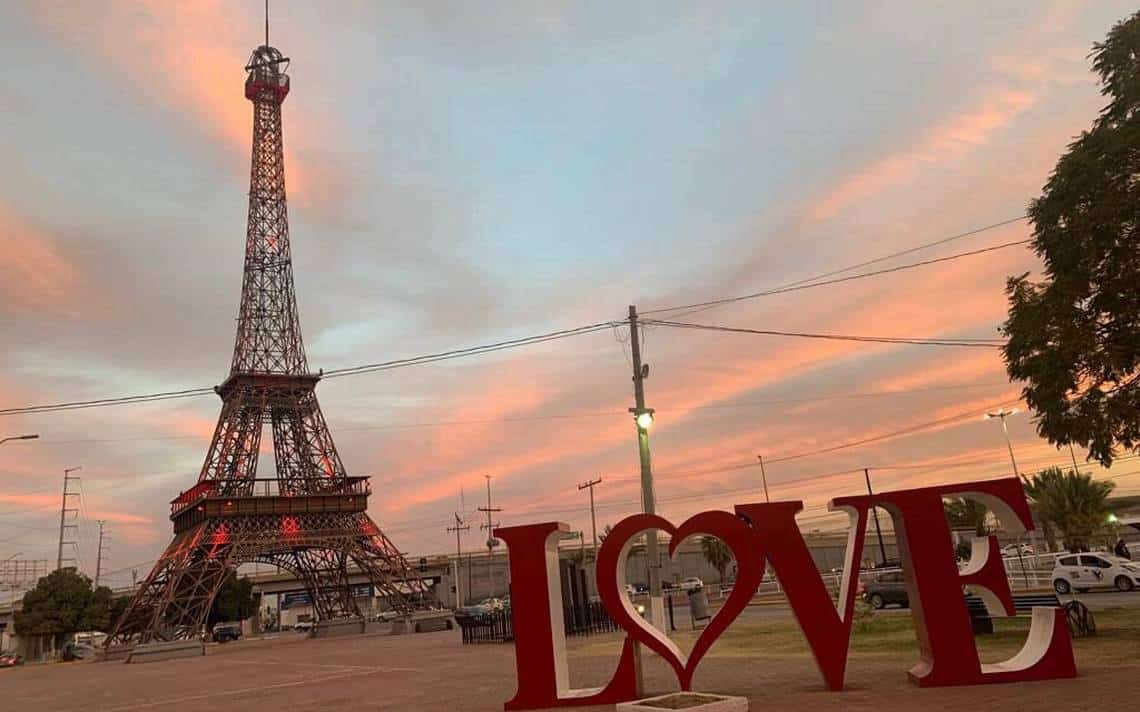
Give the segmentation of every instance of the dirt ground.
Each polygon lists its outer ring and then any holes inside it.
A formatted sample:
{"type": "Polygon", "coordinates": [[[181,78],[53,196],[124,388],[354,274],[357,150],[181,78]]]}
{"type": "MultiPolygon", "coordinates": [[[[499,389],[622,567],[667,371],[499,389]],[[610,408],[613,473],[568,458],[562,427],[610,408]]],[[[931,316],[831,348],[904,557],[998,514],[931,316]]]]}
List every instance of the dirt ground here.
{"type": "MultiPolygon", "coordinates": [[[[286,633],[274,639],[246,640],[209,648],[207,656],[133,665],[88,662],[35,665],[0,671],[0,697],[10,709],[44,712],[162,710],[403,710],[499,710],[515,689],[514,646],[507,644],[461,645],[456,631],[406,636],[370,635],[313,640],[286,633]]],[[[1100,639],[1076,642],[1080,679],[1039,683],[922,690],[908,683],[905,672],[914,660],[913,632],[903,626],[904,617],[884,621],[882,630],[871,630],[853,639],[845,692],[825,692],[810,656],[789,621],[758,621],[734,630],[714,646],[696,674],[695,690],[749,696],[753,709],[842,710],[976,709],[1005,710],[1072,708],[1094,704],[1119,705],[1121,690],[1140,677],[1140,632],[1133,616],[1105,616],[1100,639]]],[[[609,635],[571,641],[571,675],[574,686],[598,685],[607,679],[613,670],[621,636],[609,635]]],[[[648,653],[645,658],[647,693],[663,693],[676,689],[675,680],[666,665],[648,653]]],[[[1012,629],[999,634],[988,651],[995,654],[1018,644],[1024,632],[1012,629]]]]}

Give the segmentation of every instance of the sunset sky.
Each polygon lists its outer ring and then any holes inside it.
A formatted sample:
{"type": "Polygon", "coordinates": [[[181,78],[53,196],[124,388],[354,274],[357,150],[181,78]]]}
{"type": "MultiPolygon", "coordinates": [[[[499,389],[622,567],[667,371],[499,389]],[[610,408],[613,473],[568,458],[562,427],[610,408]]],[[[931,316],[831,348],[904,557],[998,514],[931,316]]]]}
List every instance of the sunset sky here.
{"type": "MultiPolygon", "coordinates": [[[[627,2],[274,2],[271,42],[291,58],[292,90],[284,106],[287,178],[299,308],[311,367],[330,370],[623,318],[630,303],[649,310],[763,290],[1020,216],[1068,142],[1089,124],[1103,103],[1086,55],[1135,2],[871,3],[627,2]]],[[[228,374],[241,277],[251,125],[242,67],[263,35],[260,1],[5,2],[0,10],[0,408],[212,386],[228,374]]],[[[862,491],[864,466],[881,489],[1008,475],[1011,469],[999,426],[980,413],[1018,397],[995,350],[805,340],[658,328],[646,329],[647,401],[659,414],[652,441],[660,511],[672,518],[762,497],[756,455],[764,453],[772,497],[805,500],[804,527],[831,526],[826,500],[862,491]],[[814,451],[910,428],[914,432],[821,454],[814,451]]],[[[575,485],[598,476],[599,528],[639,507],[627,331],[609,330],[523,349],[323,382],[317,392],[348,471],[372,476],[371,513],[402,549],[416,554],[451,550],[451,513],[481,505],[489,474],[502,524],[560,519],[589,530],[588,499],[575,485]]],[[[85,572],[94,573],[96,520],[107,520],[109,584],[129,584],[132,567],[142,576],[171,536],[167,502],[196,479],[220,407],[211,397],[0,419],[0,437],[34,431],[43,438],[0,447],[0,557],[55,559],[62,470],[82,465],[81,559],[85,572]]],[[[745,328],[895,336],[993,338],[1005,314],[1005,277],[1038,269],[1039,261],[1021,246],[896,274],[762,298],[687,315],[684,320],[745,328]]],[[[874,266],[887,267],[1026,238],[1030,228],[1020,221],[874,266]]],[[[1028,472],[1070,457],[1039,439],[1024,412],[1009,421],[1018,460],[1028,472]]],[[[1112,469],[1121,493],[1140,492],[1140,464],[1125,459],[1112,469]]],[[[464,542],[471,549],[486,539],[475,527],[464,542]]]]}

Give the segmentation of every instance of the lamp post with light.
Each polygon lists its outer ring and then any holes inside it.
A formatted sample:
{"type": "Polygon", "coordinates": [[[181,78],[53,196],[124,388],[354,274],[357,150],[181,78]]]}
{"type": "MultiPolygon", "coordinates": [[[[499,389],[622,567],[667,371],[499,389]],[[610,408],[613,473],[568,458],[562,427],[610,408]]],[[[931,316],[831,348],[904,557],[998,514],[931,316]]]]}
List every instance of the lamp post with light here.
{"type": "MultiPolygon", "coordinates": [[[[1006,418],[1015,414],[1019,411],[1015,408],[1010,409],[1000,409],[997,411],[988,413],[984,416],[988,420],[997,418],[1000,419],[1012,466],[1015,477],[1022,479],[1018,469],[1007,426],[1006,418]]],[[[1029,586],[1028,575],[1025,566],[1020,541],[1017,546],[1017,557],[1022,571],[1024,582],[1027,589],[1029,586]]]]}
{"type": "Polygon", "coordinates": [[[1020,474],[1016,462],[1006,422],[1006,418],[1019,412],[1015,407],[1014,409],[1001,409],[995,412],[990,412],[985,415],[985,419],[1000,419],[1012,465],[1015,476],[1020,478],[1020,474]]]}
{"type": "MultiPolygon", "coordinates": [[[[638,437],[642,507],[644,514],[655,514],[655,500],[649,444],[649,431],[654,423],[654,410],[645,406],[644,381],[648,376],[649,366],[641,362],[639,326],[636,308],[632,304],[629,309],[630,341],[635,401],[635,405],[628,411],[633,415],[638,437]]],[[[646,532],[646,547],[650,600],[650,622],[661,630],[665,630],[665,612],[660,575],[660,562],[657,533],[653,528],[646,532]]]]}

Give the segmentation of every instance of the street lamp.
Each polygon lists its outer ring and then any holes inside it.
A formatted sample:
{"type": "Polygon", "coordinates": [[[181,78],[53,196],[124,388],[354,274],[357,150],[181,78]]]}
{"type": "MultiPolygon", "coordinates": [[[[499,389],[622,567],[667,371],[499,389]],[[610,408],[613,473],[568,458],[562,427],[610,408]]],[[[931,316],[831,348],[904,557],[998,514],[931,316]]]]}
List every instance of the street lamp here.
{"type": "MultiPolygon", "coordinates": [[[[1021,478],[1017,466],[1006,422],[1006,418],[1015,414],[1019,411],[1015,408],[1010,409],[1000,409],[995,412],[988,413],[984,416],[987,420],[997,418],[1001,420],[1002,427],[1011,461],[1015,477],[1021,478]]],[[[1025,586],[1029,588],[1028,574],[1026,570],[1020,544],[1017,547],[1017,556],[1023,575],[1025,586]]]]}
{"type": "Polygon", "coordinates": [[[654,409],[643,409],[635,415],[635,422],[638,428],[643,431],[648,431],[654,423],[654,409]]]}
{"type": "Polygon", "coordinates": [[[24,434],[26,435],[13,436],[0,439],[0,445],[9,441],[20,440],[32,440],[40,438],[39,434],[24,434]]]}
{"type": "Polygon", "coordinates": [[[1014,409],[1002,409],[995,412],[990,412],[985,415],[985,419],[989,419],[1000,418],[1002,427],[1015,476],[1020,478],[1006,422],[1006,417],[1019,413],[1015,407],[1014,409]]]}

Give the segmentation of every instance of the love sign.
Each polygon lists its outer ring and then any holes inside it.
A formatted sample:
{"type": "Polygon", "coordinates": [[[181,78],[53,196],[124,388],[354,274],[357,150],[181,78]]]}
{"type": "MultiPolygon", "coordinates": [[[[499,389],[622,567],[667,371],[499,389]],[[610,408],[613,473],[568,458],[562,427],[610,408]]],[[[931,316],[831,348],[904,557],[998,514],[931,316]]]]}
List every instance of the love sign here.
{"type": "Polygon", "coordinates": [[[858,577],[868,513],[872,507],[882,507],[892,516],[919,645],[919,659],[908,674],[918,686],[951,686],[1075,677],[1076,669],[1063,609],[1034,607],[1029,637],[1018,655],[997,664],[980,663],[962,587],[979,591],[991,615],[1014,615],[1014,604],[995,536],[974,539],[970,561],[959,571],[943,506],[943,497],[966,497],[983,502],[1009,531],[1032,529],[1032,522],[1021,484],[1015,477],[835,499],[828,509],[845,511],[851,520],[839,598],[833,601],[794,519],[803,506],[799,501],[735,505],[735,512],[713,511],[700,513],[677,525],[655,515],[637,514],[618,522],[601,546],[597,562],[597,590],[608,613],[627,635],[611,681],[599,689],[569,688],[561,591],[558,581],[558,541],[570,531],[565,523],[552,522],[495,529],[509,550],[518,691],[504,706],[507,711],[618,703],[639,698],[636,647],[639,643],[663,658],[673,668],[682,690],[690,690],[694,672],[713,643],[741,613],[757,591],[766,565],[775,571],[828,689],[843,689],[858,577]],[[633,543],[648,529],[670,533],[670,556],[685,538],[699,533],[723,540],[737,559],[738,578],[731,594],[686,655],[663,632],[640,618],[625,592],[626,561],[633,543]]]}

